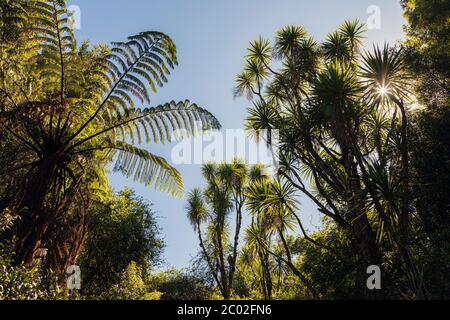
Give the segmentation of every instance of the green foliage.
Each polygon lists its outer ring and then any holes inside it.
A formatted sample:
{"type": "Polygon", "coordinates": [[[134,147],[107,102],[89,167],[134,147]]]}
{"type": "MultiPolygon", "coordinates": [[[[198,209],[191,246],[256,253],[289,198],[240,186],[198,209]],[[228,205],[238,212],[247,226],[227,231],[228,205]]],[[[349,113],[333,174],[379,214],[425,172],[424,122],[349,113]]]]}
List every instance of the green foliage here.
{"type": "Polygon", "coordinates": [[[411,126],[412,137],[411,141],[412,149],[412,159],[415,171],[415,181],[419,187],[415,191],[417,198],[417,205],[425,230],[430,234],[438,232],[440,228],[450,225],[449,206],[449,188],[446,187],[450,181],[450,159],[447,151],[450,144],[450,138],[449,131],[446,129],[450,127],[450,110],[448,106],[443,106],[428,110],[423,110],[416,113],[413,119],[411,126]]]}
{"type": "Polygon", "coordinates": [[[39,264],[29,267],[23,265],[17,266],[13,263],[11,247],[6,247],[0,244],[0,300],[43,300],[58,299],[62,297],[62,294],[58,292],[56,285],[56,278],[51,273],[45,272],[39,264]]]}
{"type": "Polygon", "coordinates": [[[318,247],[303,239],[299,239],[298,245],[301,252],[301,257],[299,260],[299,268],[310,277],[312,282],[317,284],[317,288],[325,299],[360,299],[368,296],[366,285],[367,276],[364,269],[364,263],[358,253],[353,247],[351,241],[347,235],[337,228],[328,222],[321,230],[311,235],[311,237],[323,244],[334,247],[333,253],[318,247]]]}
{"type": "MultiPolygon", "coordinates": [[[[135,195],[133,191],[127,189],[115,195],[107,201],[94,205],[89,214],[88,234],[78,263],[82,269],[83,293],[90,296],[107,292],[111,286],[116,285],[120,281],[121,275],[132,262],[134,265],[130,272],[135,272],[134,267],[142,268],[143,275],[159,264],[164,244],[160,236],[160,231],[157,224],[155,214],[152,210],[151,206],[135,195]]],[[[127,272],[124,277],[128,277],[127,272]]]]}
{"type": "Polygon", "coordinates": [[[402,0],[405,9],[407,40],[404,45],[408,64],[415,77],[415,92],[422,109],[415,112],[410,128],[411,136],[411,153],[414,183],[418,187],[414,188],[415,204],[419,218],[416,246],[424,265],[424,277],[434,298],[447,298],[450,284],[448,280],[448,269],[450,265],[449,248],[450,239],[449,200],[449,186],[450,172],[448,151],[450,147],[449,130],[449,59],[450,45],[448,39],[450,28],[450,5],[445,1],[402,0]]]}
{"type": "MultiPolygon", "coordinates": [[[[183,271],[172,269],[151,275],[148,280],[150,291],[154,291],[152,296],[157,297],[158,293],[161,300],[210,300],[212,288],[202,279],[192,274],[192,271],[183,271]]],[[[147,298],[151,298],[151,295],[147,293],[147,298]]]]}
{"type": "Polygon", "coordinates": [[[450,57],[450,43],[449,39],[450,29],[450,6],[447,0],[401,0],[404,10],[404,15],[407,21],[405,28],[407,35],[407,39],[404,45],[407,53],[407,60],[411,68],[411,72],[416,75],[416,93],[421,102],[427,105],[439,104],[448,106],[449,102],[448,94],[450,71],[449,65],[450,57]]]}
{"type": "Polygon", "coordinates": [[[14,222],[14,218],[10,213],[10,212],[5,210],[5,212],[0,217],[0,233],[4,232],[8,230],[12,227],[14,222]]]}
{"type": "Polygon", "coordinates": [[[418,187],[414,191],[415,204],[420,221],[417,243],[417,249],[420,254],[424,264],[424,276],[436,298],[447,298],[450,285],[447,273],[450,263],[449,249],[450,245],[450,206],[449,202],[450,194],[448,186],[450,182],[450,160],[448,152],[450,145],[449,127],[450,111],[449,106],[442,106],[419,111],[414,117],[410,128],[412,133],[411,138],[412,160],[414,171],[414,182],[418,187]]]}
{"type": "Polygon", "coordinates": [[[102,299],[117,300],[143,300],[145,296],[146,291],[146,287],[143,278],[141,269],[137,266],[135,262],[131,262],[129,266],[121,273],[120,273],[118,281],[111,287],[105,295],[101,295],[102,299]]]}
{"type": "Polygon", "coordinates": [[[2,43],[10,43],[16,41],[20,35],[20,30],[26,22],[26,16],[23,8],[27,6],[27,2],[23,0],[4,0],[0,2],[0,38],[2,41],[2,43]]]}

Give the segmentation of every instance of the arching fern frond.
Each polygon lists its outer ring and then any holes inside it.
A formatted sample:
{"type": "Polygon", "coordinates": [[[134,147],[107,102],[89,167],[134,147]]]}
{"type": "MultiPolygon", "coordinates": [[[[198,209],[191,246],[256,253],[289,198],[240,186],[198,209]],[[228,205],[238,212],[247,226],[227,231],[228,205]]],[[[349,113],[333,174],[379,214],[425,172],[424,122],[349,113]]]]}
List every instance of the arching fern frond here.
{"type": "Polygon", "coordinates": [[[70,24],[70,14],[67,9],[65,0],[32,0],[31,3],[30,17],[32,25],[32,31],[38,41],[39,56],[37,58],[42,61],[40,68],[41,75],[47,79],[46,86],[55,86],[54,89],[59,91],[62,102],[64,100],[66,75],[66,63],[69,55],[76,51],[76,43],[73,30],[70,24]]]}
{"type": "Polygon", "coordinates": [[[109,105],[119,104],[123,107],[130,106],[129,102],[136,98],[143,102],[150,103],[150,96],[149,89],[156,93],[158,85],[160,87],[168,81],[167,76],[177,63],[176,46],[170,37],[160,32],[148,31],[129,37],[127,42],[118,42],[112,43],[111,53],[106,62],[108,80],[111,86],[107,100],[109,105]]]}
{"type": "Polygon", "coordinates": [[[163,33],[154,31],[148,31],[129,37],[127,42],[116,42],[112,44],[111,53],[104,62],[105,74],[105,80],[109,84],[106,90],[100,87],[98,95],[101,99],[95,112],[89,118],[75,133],[68,141],[75,139],[92,121],[97,120],[97,116],[113,111],[117,114],[127,114],[134,109],[134,104],[136,99],[143,103],[150,103],[150,95],[149,88],[156,92],[158,86],[162,87],[163,83],[167,82],[167,77],[170,73],[169,68],[173,69],[177,63],[177,53],[176,46],[172,39],[163,33]]]}
{"type": "Polygon", "coordinates": [[[148,185],[155,185],[156,188],[163,192],[178,196],[182,195],[183,185],[181,174],[174,168],[163,158],[155,155],[144,149],[141,149],[129,144],[121,142],[116,142],[112,148],[119,151],[118,152],[114,171],[120,172],[129,178],[132,177],[136,181],[148,185]]]}
{"type": "Polygon", "coordinates": [[[1,49],[5,49],[7,44],[11,44],[17,42],[20,37],[21,32],[26,25],[28,20],[28,16],[26,8],[26,4],[22,1],[4,1],[4,0],[0,2],[0,38],[1,42],[0,47],[1,49]]]}
{"type": "MultiPolygon", "coordinates": [[[[182,102],[178,102],[172,101],[154,108],[149,108],[133,112],[129,115],[135,118],[134,135],[139,141],[145,136],[146,142],[163,143],[170,142],[189,137],[203,131],[212,130],[217,130],[221,128],[219,121],[207,110],[188,100],[182,102]]],[[[134,134],[130,131],[127,131],[129,135],[134,134]]]]}
{"type": "Polygon", "coordinates": [[[131,110],[125,117],[118,114],[115,115],[106,128],[88,137],[75,142],[68,150],[73,150],[87,142],[95,138],[105,135],[111,140],[120,139],[125,142],[127,138],[142,144],[144,137],[146,143],[162,143],[169,142],[192,136],[202,131],[213,130],[218,130],[222,127],[219,122],[210,112],[187,100],[183,102],[172,102],[161,105],[155,108],[149,108],[142,110],[131,110]]]}

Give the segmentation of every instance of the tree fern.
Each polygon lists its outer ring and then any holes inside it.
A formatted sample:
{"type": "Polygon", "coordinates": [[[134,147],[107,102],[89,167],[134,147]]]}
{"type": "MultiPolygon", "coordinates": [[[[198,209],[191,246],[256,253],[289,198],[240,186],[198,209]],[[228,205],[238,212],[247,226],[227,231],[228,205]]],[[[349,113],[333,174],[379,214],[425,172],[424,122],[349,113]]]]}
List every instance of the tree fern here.
{"type": "MultiPolygon", "coordinates": [[[[0,164],[8,164],[0,170],[0,176],[10,197],[5,205],[15,215],[20,216],[18,230],[17,261],[31,263],[38,246],[52,245],[44,236],[45,230],[39,224],[53,226],[55,220],[64,221],[70,214],[67,208],[88,206],[90,198],[96,198],[95,190],[104,187],[104,180],[94,178],[103,175],[109,163],[115,160],[114,170],[146,185],[154,185],[163,192],[180,195],[183,187],[180,173],[164,159],[138,146],[143,143],[166,143],[207,130],[220,128],[220,124],[211,113],[189,101],[171,102],[151,108],[151,96],[168,81],[170,72],[177,64],[176,45],[170,37],[158,31],[146,31],[130,37],[124,42],[116,42],[109,46],[102,45],[91,48],[87,43],[77,46],[65,0],[19,0],[18,13],[3,15],[3,2],[0,3],[0,16],[15,18],[12,23],[18,26],[19,36],[0,34],[9,41],[0,45],[0,122],[0,145],[9,151],[5,159],[16,158],[11,164],[0,160],[0,164]],[[85,195],[88,201],[81,203],[73,194],[85,195]]],[[[0,31],[6,30],[0,21],[0,31]]]]}
{"type": "MultiPolygon", "coordinates": [[[[26,14],[30,19],[30,26],[25,29],[34,39],[36,54],[30,63],[34,64],[39,80],[35,86],[41,90],[30,99],[24,96],[14,109],[0,115],[3,118],[11,119],[15,115],[20,114],[23,120],[24,111],[41,131],[24,128],[22,123],[17,122],[18,127],[9,131],[23,130],[24,134],[16,137],[41,159],[54,150],[40,150],[39,145],[60,146],[60,152],[76,155],[85,154],[84,150],[94,151],[107,149],[113,143],[129,144],[127,150],[134,144],[171,142],[176,138],[184,138],[204,130],[221,128],[219,122],[206,110],[187,100],[183,102],[171,102],[155,107],[137,107],[151,102],[150,96],[166,83],[171,70],[178,64],[176,45],[170,37],[161,32],[149,31],[128,37],[127,42],[114,42],[105,57],[93,57],[95,67],[82,72],[80,66],[86,58],[87,47],[77,48],[65,0],[32,0],[28,3],[26,14]],[[93,85],[86,86],[85,81],[91,81],[93,85]],[[30,135],[30,131],[42,133],[30,135]]],[[[164,190],[174,192],[182,186],[174,169],[165,171],[173,176],[169,179],[162,175],[150,178],[143,172],[133,172],[137,180],[147,184],[154,182],[164,190]],[[162,181],[168,181],[169,188],[162,187],[162,181]]],[[[155,165],[163,167],[157,157],[149,157],[147,153],[134,150],[134,158],[141,157],[142,163],[155,160],[155,165]]],[[[132,166],[128,163],[127,170],[119,170],[128,174],[131,169],[141,170],[145,165],[132,166]]]]}

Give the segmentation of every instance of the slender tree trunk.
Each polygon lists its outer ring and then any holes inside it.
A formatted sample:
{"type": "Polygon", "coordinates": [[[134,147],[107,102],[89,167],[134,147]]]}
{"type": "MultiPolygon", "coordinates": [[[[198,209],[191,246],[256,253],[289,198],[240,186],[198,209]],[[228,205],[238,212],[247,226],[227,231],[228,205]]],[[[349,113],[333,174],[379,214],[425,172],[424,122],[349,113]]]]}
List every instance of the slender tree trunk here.
{"type": "Polygon", "coordinates": [[[292,258],[290,250],[286,240],[283,234],[282,230],[279,229],[278,231],[286,253],[287,257],[287,264],[291,270],[300,280],[306,287],[313,297],[313,298],[318,300],[320,299],[320,295],[313,285],[312,284],[295,266],[292,262],[292,258]]]}
{"type": "Polygon", "coordinates": [[[402,118],[401,131],[401,137],[402,141],[401,146],[402,176],[403,194],[402,198],[402,202],[401,215],[399,220],[399,224],[402,235],[406,241],[409,236],[409,232],[408,228],[409,224],[410,198],[410,185],[409,162],[408,139],[408,120],[403,100],[397,102],[400,109],[402,118]]]}
{"type": "Polygon", "coordinates": [[[203,237],[202,237],[200,225],[201,224],[197,223],[197,229],[200,246],[202,250],[208,265],[219,289],[221,292],[223,296],[224,294],[224,293],[221,282],[220,282],[216,271],[215,270],[211,260],[204,245],[203,237]]]}
{"type": "Polygon", "coordinates": [[[266,300],[272,300],[273,298],[273,287],[272,278],[270,270],[270,266],[269,262],[268,255],[263,252],[262,251],[262,255],[261,259],[263,266],[263,272],[265,276],[265,284],[267,296],[266,295],[266,300]]]}
{"type": "Polygon", "coordinates": [[[358,172],[357,164],[354,160],[354,156],[352,150],[352,146],[348,150],[348,158],[344,160],[344,166],[349,177],[349,188],[348,201],[350,214],[352,221],[352,225],[355,231],[355,235],[359,245],[360,251],[369,265],[377,265],[381,267],[382,259],[379,247],[376,240],[376,235],[368,218],[364,196],[361,184],[361,178],[358,172]]]}
{"type": "Polygon", "coordinates": [[[236,227],[234,239],[233,252],[231,259],[229,269],[230,267],[229,276],[229,287],[233,289],[234,278],[236,267],[237,256],[239,240],[240,232],[242,221],[242,204],[237,204],[236,207],[236,227]]]}
{"type": "Polygon", "coordinates": [[[226,301],[230,298],[231,292],[230,294],[230,289],[228,283],[228,278],[226,270],[224,255],[223,245],[222,241],[223,223],[222,221],[218,221],[217,227],[216,229],[217,235],[218,249],[219,261],[220,277],[222,285],[223,293],[223,297],[226,301]]]}

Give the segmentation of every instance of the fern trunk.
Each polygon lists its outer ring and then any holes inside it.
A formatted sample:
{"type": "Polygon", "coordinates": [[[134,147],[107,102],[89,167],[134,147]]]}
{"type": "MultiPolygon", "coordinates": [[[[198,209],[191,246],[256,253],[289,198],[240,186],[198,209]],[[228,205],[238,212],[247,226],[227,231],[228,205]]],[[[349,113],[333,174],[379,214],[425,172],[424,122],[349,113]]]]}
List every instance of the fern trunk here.
{"type": "Polygon", "coordinates": [[[48,201],[57,168],[58,155],[54,155],[43,161],[32,174],[32,178],[28,180],[22,193],[22,198],[15,210],[21,219],[17,235],[17,241],[15,250],[16,260],[17,263],[24,263],[28,265],[32,263],[34,259],[34,254],[41,244],[44,236],[50,224],[54,214],[50,208],[48,201]]]}

